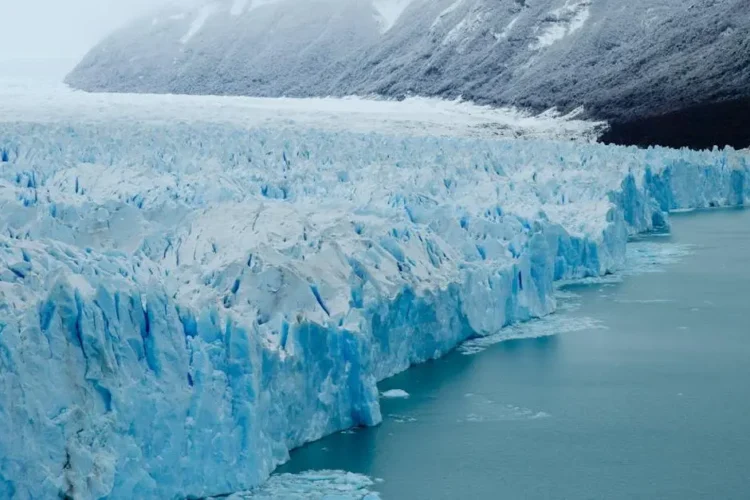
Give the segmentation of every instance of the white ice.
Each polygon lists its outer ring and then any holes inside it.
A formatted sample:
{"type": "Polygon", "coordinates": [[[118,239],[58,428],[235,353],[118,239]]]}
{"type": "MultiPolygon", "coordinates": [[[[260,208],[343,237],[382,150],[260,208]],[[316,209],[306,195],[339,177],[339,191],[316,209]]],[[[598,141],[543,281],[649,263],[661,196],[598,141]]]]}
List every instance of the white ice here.
{"type": "Polygon", "coordinates": [[[384,391],[381,395],[383,398],[390,399],[406,399],[410,397],[409,393],[401,389],[391,389],[393,390],[384,391]]]}
{"type": "Polygon", "coordinates": [[[601,276],[625,267],[627,241],[638,233],[667,228],[669,210],[742,204],[750,199],[748,152],[620,148],[554,138],[587,136],[591,127],[571,128],[569,117],[515,117],[499,132],[529,140],[500,140],[488,128],[507,118],[507,113],[462,104],[420,100],[397,104],[356,100],[267,100],[89,94],[5,85],[0,86],[0,428],[14,431],[0,433],[0,498],[151,498],[200,497],[247,490],[262,484],[295,447],[349,427],[378,424],[382,419],[377,382],[417,364],[443,355],[468,339],[503,335],[504,328],[557,310],[556,281],[601,276]]]}
{"type": "Polygon", "coordinates": [[[548,17],[539,25],[537,39],[529,46],[533,51],[554,45],[558,41],[574,33],[583,27],[590,17],[590,7],[593,0],[566,0],[565,4],[561,7],[549,12],[548,17]]]}
{"type": "Polygon", "coordinates": [[[272,476],[263,486],[255,490],[230,495],[226,500],[379,500],[380,496],[371,489],[375,483],[369,478],[362,475],[339,471],[312,471],[298,474],[285,474],[272,476]]]}
{"type": "Polygon", "coordinates": [[[514,27],[520,18],[520,15],[513,18],[503,30],[502,32],[494,34],[496,40],[507,39],[514,27]]]}
{"type": "Polygon", "coordinates": [[[264,98],[169,95],[90,94],[55,84],[41,86],[26,80],[0,79],[0,115],[3,121],[24,122],[55,122],[78,121],[107,123],[112,119],[131,122],[195,122],[229,124],[242,127],[285,127],[290,126],[338,131],[376,132],[394,134],[464,137],[556,139],[592,142],[606,129],[606,123],[580,120],[576,115],[561,115],[553,110],[537,116],[515,108],[494,108],[476,105],[466,102],[414,97],[401,101],[376,100],[351,97],[342,99],[326,98],[295,99],[291,98],[272,99],[264,98]]]}

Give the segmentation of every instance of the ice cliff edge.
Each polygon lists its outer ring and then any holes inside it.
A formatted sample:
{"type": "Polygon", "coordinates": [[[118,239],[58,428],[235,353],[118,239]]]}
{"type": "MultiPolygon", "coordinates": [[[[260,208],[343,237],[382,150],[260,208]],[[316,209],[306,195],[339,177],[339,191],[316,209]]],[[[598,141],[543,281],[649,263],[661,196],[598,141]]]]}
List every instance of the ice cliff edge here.
{"type": "Polygon", "coordinates": [[[261,484],[292,448],[349,426],[378,424],[380,417],[376,382],[417,363],[440,356],[467,338],[495,333],[503,326],[553,312],[553,281],[603,274],[624,266],[625,244],[632,233],[666,228],[670,209],[744,204],[750,197],[750,161],[744,152],[621,148],[556,142],[407,137],[275,128],[249,130],[231,125],[162,123],[17,123],[0,125],[0,427],[0,498],[170,498],[224,494],[261,484]]]}

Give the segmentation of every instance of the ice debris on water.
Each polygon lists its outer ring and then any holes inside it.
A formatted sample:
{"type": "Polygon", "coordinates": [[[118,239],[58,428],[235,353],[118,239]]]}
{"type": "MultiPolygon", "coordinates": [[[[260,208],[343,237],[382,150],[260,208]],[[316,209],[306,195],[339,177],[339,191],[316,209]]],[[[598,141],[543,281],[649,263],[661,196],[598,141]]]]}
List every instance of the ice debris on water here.
{"type": "Polygon", "coordinates": [[[604,276],[626,264],[626,243],[633,234],[666,229],[669,210],[745,203],[750,197],[748,154],[734,151],[645,150],[563,142],[490,140],[470,138],[389,136],[385,133],[326,131],[296,127],[246,128],[242,124],[118,119],[73,121],[0,122],[0,429],[0,498],[151,498],[200,497],[246,490],[263,484],[294,447],[346,428],[382,421],[377,382],[418,363],[439,357],[469,339],[496,339],[509,325],[550,314],[556,309],[555,281],[604,276]]]}
{"type": "Polygon", "coordinates": [[[484,423],[523,420],[537,420],[551,417],[551,415],[542,411],[535,411],[528,408],[521,407],[511,404],[502,404],[492,400],[483,395],[471,394],[465,394],[465,405],[469,412],[464,417],[457,420],[458,423],[484,423]]]}
{"type": "Polygon", "coordinates": [[[377,483],[366,476],[343,471],[310,471],[298,474],[286,474],[274,475],[262,486],[254,490],[230,495],[222,498],[229,500],[350,500],[378,500],[382,497],[370,489],[377,483]]]}
{"type": "Polygon", "coordinates": [[[409,415],[392,414],[388,414],[387,417],[395,422],[400,424],[407,423],[412,423],[417,422],[417,418],[409,415]]]}
{"type": "Polygon", "coordinates": [[[381,394],[382,397],[388,399],[405,399],[410,397],[409,393],[403,390],[399,389],[393,389],[385,391],[381,394]]]}

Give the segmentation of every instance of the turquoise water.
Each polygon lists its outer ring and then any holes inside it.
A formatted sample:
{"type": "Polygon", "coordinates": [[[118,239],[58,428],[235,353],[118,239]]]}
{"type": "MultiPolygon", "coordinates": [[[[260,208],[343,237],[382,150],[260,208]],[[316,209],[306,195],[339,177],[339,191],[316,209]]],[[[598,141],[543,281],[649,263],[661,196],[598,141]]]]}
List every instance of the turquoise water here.
{"type": "Polygon", "coordinates": [[[385,399],[383,405],[384,423],[379,427],[338,434],[296,451],[282,472],[341,468],[383,480],[374,487],[386,499],[611,499],[655,498],[666,499],[750,499],[750,220],[750,211],[713,211],[674,217],[674,234],[633,245],[637,274],[563,289],[560,314],[527,327],[527,334],[560,333],[555,336],[512,341],[468,349],[415,368],[383,383],[380,390],[403,389],[411,395],[408,399],[385,399]]]}

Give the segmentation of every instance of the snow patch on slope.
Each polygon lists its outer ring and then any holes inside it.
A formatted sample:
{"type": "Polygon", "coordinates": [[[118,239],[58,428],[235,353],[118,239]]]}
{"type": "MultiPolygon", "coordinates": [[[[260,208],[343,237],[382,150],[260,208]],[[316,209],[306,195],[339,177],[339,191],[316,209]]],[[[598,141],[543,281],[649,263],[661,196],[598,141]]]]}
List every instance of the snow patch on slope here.
{"type": "Polygon", "coordinates": [[[374,0],[373,5],[377,13],[376,17],[380,25],[381,33],[385,33],[392,28],[409,5],[411,4],[413,0],[374,0]]]}
{"type": "Polygon", "coordinates": [[[507,39],[510,34],[521,16],[519,14],[508,23],[501,33],[492,33],[496,40],[507,39]]]}
{"type": "Polygon", "coordinates": [[[476,9],[471,12],[451,29],[443,40],[441,45],[445,46],[454,45],[459,53],[463,52],[466,44],[470,39],[470,35],[476,31],[481,29],[486,18],[487,14],[480,9],[476,9]]]}
{"type": "Polygon", "coordinates": [[[446,17],[455,11],[463,4],[465,0],[456,0],[455,2],[441,12],[434,21],[431,26],[431,30],[436,28],[444,19],[446,17]]]}
{"type": "Polygon", "coordinates": [[[187,44],[193,37],[199,33],[209,18],[219,10],[219,5],[215,3],[211,3],[204,6],[200,9],[192,22],[188,31],[180,40],[181,44],[187,44]]]}
{"type": "Polygon", "coordinates": [[[565,4],[561,7],[550,11],[548,15],[537,28],[538,33],[536,41],[530,44],[529,48],[533,50],[538,50],[552,45],[582,28],[590,16],[590,7],[593,0],[566,0],[565,4]]]}

